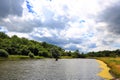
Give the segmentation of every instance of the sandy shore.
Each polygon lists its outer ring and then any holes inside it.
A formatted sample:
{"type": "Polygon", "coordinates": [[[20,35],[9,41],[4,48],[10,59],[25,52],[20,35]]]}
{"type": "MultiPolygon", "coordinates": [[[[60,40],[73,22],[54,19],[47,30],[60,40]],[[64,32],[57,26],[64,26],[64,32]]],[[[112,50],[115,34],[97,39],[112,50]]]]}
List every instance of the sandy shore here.
{"type": "Polygon", "coordinates": [[[111,69],[107,66],[108,65],[103,62],[104,61],[97,60],[97,61],[100,65],[101,70],[98,74],[99,76],[107,80],[109,80],[113,79],[113,77],[110,73],[109,70],[111,69]]]}

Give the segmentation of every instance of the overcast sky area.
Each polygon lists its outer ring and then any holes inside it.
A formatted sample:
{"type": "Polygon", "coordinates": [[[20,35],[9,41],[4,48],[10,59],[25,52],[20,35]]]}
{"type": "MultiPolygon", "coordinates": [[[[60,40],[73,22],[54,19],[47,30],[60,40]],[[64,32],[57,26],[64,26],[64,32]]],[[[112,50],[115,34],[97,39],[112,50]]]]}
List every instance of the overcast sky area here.
{"type": "Polygon", "coordinates": [[[119,49],[120,47],[120,0],[1,0],[0,5],[0,32],[4,32],[10,36],[15,35],[38,41],[44,41],[49,43],[54,44],[63,48],[66,50],[72,50],[72,51],[77,49],[81,51],[82,52],[96,51],[107,50],[112,50],[119,49]]]}

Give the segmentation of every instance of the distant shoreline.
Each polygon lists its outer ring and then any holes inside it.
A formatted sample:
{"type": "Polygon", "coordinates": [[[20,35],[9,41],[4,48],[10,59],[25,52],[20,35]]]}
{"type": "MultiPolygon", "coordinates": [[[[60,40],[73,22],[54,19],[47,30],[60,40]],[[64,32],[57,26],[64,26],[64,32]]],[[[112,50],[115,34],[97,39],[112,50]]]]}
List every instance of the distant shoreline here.
{"type": "MultiPolygon", "coordinates": [[[[49,58],[41,56],[34,56],[34,58],[30,58],[29,56],[17,55],[9,55],[9,57],[5,58],[4,57],[0,57],[0,61],[3,60],[16,60],[29,59],[55,59],[53,58],[49,58]]],[[[74,59],[70,56],[61,56],[60,60],[61,59],[74,59]]]]}

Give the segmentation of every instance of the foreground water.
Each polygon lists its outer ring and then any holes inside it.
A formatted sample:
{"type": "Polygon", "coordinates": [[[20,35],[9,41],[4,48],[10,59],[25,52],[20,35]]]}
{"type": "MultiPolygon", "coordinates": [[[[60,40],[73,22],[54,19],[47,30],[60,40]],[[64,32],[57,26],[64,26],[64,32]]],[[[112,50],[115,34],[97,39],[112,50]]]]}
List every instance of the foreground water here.
{"type": "Polygon", "coordinates": [[[100,71],[99,65],[96,61],[95,59],[61,59],[57,61],[56,61],[53,59],[46,59],[42,60],[31,60],[9,61],[0,61],[0,80],[105,80],[103,79],[97,75],[100,71]]]}

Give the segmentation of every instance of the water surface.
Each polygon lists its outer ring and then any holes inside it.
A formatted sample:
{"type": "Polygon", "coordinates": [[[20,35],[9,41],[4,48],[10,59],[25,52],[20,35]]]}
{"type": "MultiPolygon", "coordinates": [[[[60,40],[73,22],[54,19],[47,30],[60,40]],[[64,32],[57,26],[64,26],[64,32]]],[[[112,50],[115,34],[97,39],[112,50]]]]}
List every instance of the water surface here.
{"type": "Polygon", "coordinates": [[[61,59],[57,61],[56,61],[53,59],[45,59],[41,60],[28,60],[12,61],[0,61],[0,80],[105,80],[103,79],[97,75],[100,71],[99,65],[96,61],[95,59],[61,59]]]}

